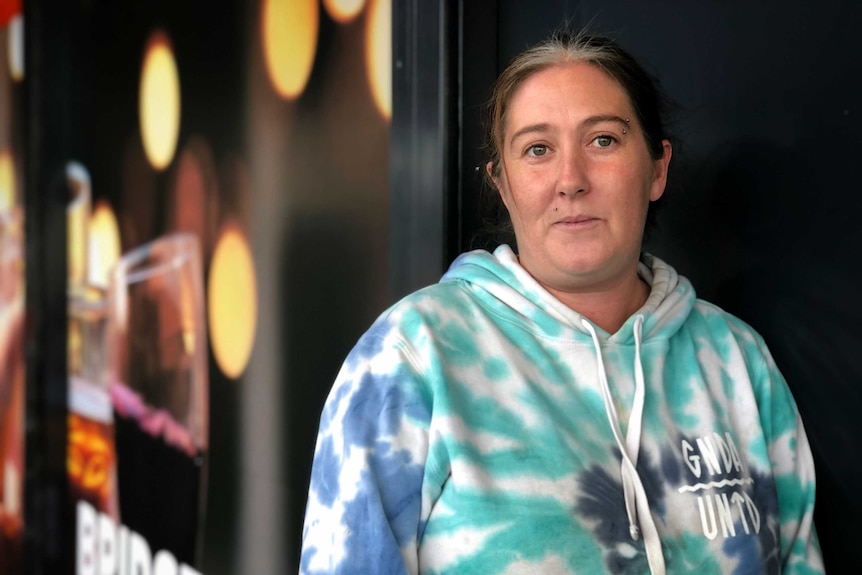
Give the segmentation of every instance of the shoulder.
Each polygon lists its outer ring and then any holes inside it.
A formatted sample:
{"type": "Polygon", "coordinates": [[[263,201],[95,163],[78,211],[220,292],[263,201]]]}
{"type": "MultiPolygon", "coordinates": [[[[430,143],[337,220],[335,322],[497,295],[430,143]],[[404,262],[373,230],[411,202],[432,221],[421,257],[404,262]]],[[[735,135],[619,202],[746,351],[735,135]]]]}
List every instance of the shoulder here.
{"type": "Polygon", "coordinates": [[[772,371],[777,369],[766,342],[760,333],[746,321],[713,303],[697,299],[689,319],[690,327],[713,343],[720,355],[725,356],[740,352],[750,372],[754,374],[765,375],[764,371],[772,371]]]}
{"type": "Polygon", "coordinates": [[[431,285],[406,295],[383,311],[356,343],[347,358],[346,365],[353,365],[375,363],[382,369],[387,364],[393,369],[406,360],[417,371],[424,371],[427,367],[427,346],[437,340],[442,328],[453,318],[463,317],[475,304],[460,281],[448,281],[431,285]]]}
{"type": "Polygon", "coordinates": [[[380,314],[364,336],[368,338],[394,337],[409,342],[416,342],[423,330],[434,329],[452,318],[462,317],[466,314],[472,314],[477,305],[475,298],[464,281],[450,280],[428,286],[403,297],[380,314]]]}
{"type": "Polygon", "coordinates": [[[404,317],[416,313],[428,314],[468,304],[471,298],[465,286],[466,282],[458,279],[450,279],[424,287],[403,297],[388,308],[381,316],[391,319],[404,317]]]}
{"type": "Polygon", "coordinates": [[[710,327],[714,329],[725,329],[736,337],[741,338],[747,341],[762,341],[760,334],[749,324],[746,321],[715,304],[698,298],[695,302],[693,310],[693,314],[698,317],[710,327]]]}

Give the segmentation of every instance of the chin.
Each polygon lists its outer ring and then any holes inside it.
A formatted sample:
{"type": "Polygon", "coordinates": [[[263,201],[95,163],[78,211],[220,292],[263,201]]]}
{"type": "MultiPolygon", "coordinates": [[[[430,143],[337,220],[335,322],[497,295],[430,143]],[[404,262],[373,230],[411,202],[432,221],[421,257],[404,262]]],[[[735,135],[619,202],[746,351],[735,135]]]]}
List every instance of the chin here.
{"type": "Polygon", "coordinates": [[[622,260],[615,258],[606,254],[578,254],[580,255],[556,262],[556,267],[563,275],[582,287],[588,285],[597,285],[607,282],[624,273],[622,260]]]}
{"type": "MultiPolygon", "coordinates": [[[[610,262],[610,258],[605,254],[592,252],[588,250],[578,250],[574,253],[568,253],[563,257],[558,259],[555,266],[574,275],[587,274],[593,274],[608,266],[610,262]]],[[[570,248],[569,252],[575,251],[570,248]]]]}

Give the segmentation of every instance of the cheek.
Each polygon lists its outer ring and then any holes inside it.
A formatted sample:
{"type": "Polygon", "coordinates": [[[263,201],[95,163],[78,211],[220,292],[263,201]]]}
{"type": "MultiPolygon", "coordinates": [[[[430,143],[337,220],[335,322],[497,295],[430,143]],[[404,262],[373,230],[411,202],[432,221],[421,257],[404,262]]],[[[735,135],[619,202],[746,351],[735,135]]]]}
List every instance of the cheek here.
{"type": "Polygon", "coordinates": [[[640,166],[639,169],[635,169],[626,174],[626,183],[625,187],[628,191],[629,201],[633,210],[639,211],[644,210],[649,203],[653,194],[652,173],[651,166],[640,166]]]}
{"type": "Polygon", "coordinates": [[[547,210],[543,204],[539,202],[535,196],[525,193],[522,189],[522,193],[514,196],[511,205],[514,209],[510,209],[510,213],[521,222],[522,227],[528,227],[541,221],[542,214],[547,210]]]}
{"type": "Polygon", "coordinates": [[[605,209],[618,216],[612,219],[616,225],[628,230],[636,229],[639,221],[644,220],[649,204],[650,186],[646,184],[641,171],[637,169],[628,169],[618,165],[616,170],[607,172],[603,181],[593,180],[595,189],[600,192],[596,197],[597,204],[603,204],[605,209]]]}
{"type": "Polygon", "coordinates": [[[512,192],[512,188],[507,179],[504,179],[497,187],[500,198],[506,209],[510,214],[510,218],[514,218],[518,211],[518,204],[519,200],[517,198],[512,192]]]}
{"type": "Polygon", "coordinates": [[[539,170],[521,170],[514,174],[509,174],[509,197],[514,207],[525,215],[540,213],[544,211],[553,198],[553,186],[548,184],[546,174],[539,170]]]}

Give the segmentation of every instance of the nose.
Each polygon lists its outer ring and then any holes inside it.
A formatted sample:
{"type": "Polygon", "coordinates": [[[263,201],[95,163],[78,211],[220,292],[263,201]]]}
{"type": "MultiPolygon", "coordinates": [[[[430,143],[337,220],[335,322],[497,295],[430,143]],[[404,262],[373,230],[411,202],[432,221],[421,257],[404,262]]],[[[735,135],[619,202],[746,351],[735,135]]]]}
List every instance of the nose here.
{"type": "Polygon", "coordinates": [[[588,161],[583,152],[579,147],[575,145],[566,146],[560,151],[559,159],[557,185],[557,193],[561,196],[573,196],[588,191],[589,187],[588,182],[588,161]]]}

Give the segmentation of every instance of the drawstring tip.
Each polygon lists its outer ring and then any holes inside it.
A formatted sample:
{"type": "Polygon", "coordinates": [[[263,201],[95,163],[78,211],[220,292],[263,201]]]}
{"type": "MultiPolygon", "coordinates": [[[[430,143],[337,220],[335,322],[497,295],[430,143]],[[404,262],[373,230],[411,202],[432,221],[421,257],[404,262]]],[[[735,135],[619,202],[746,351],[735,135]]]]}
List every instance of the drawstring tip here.
{"type": "Polygon", "coordinates": [[[632,540],[636,541],[639,539],[640,531],[638,526],[632,524],[629,529],[632,540]]]}

